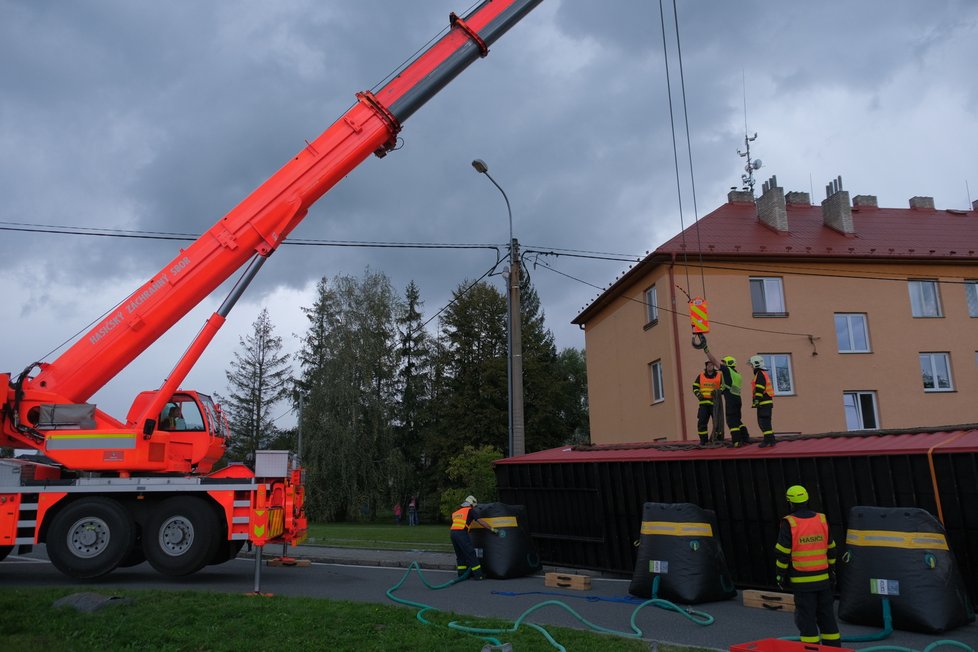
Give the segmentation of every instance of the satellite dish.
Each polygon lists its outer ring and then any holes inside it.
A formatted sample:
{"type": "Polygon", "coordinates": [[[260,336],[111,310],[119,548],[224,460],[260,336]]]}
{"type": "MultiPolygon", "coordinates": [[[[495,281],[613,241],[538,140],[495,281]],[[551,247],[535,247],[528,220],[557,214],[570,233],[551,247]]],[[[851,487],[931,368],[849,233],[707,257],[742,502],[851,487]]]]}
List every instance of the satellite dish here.
{"type": "Polygon", "coordinates": [[[752,165],[753,169],[757,170],[758,169],[763,166],[762,165],[762,161],[759,159],[757,159],[753,161],[752,165]]]}

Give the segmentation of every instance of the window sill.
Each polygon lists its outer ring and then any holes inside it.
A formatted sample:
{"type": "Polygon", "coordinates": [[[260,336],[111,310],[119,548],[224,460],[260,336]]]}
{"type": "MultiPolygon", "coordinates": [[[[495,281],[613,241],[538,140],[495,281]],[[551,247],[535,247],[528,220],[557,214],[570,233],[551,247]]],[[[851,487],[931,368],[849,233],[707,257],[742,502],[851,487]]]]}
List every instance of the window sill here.
{"type": "Polygon", "coordinates": [[[924,388],[924,392],[927,394],[937,394],[956,393],[957,390],[953,388],[941,388],[937,389],[931,388],[924,388]]]}
{"type": "Polygon", "coordinates": [[[945,316],[942,314],[938,314],[936,315],[912,315],[912,318],[917,319],[939,319],[945,316]]]}
{"type": "Polygon", "coordinates": [[[787,312],[753,312],[751,317],[758,318],[787,318],[790,314],[787,312]]]}
{"type": "Polygon", "coordinates": [[[647,331],[648,330],[657,325],[659,320],[657,319],[654,320],[647,323],[643,326],[643,330],[647,331]]]}
{"type": "Polygon", "coordinates": [[[853,354],[857,355],[862,354],[871,354],[873,350],[839,350],[837,353],[845,355],[853,354]]]}

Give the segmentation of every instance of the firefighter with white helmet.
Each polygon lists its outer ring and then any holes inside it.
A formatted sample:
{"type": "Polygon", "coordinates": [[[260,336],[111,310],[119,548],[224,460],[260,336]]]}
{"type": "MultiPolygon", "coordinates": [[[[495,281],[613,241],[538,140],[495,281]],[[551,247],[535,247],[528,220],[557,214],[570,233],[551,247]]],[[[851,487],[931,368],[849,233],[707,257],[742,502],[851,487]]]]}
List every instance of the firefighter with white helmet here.
{"type": "Polygon", "coordinates": [[[774,390],[770,377],[765,367],[765,359],[760,355],[753,355],[749,360],[754,375],[752,386],[752,406],[756,411],[757,422],[763,437],[760,447],[770,447],[776,444],[773,428],[772,421],[774,390]]]}
{"type": "Polygon", "coordinates": [[[799,630],[801,643],[841,647],[841,637],[834,611],[834,598],[832,589],[835,579],[836,545],[831,536],[825,515],[809,508],[809,493],[802,485],[793,485],[786,490],[786,498],[791,512],[782,519],[776,549],[776,580],[780,589],[794,592],[795,623],[799,630]]]}
{"type": "Polygon", "coordinates": [[[469,573],[474,580],[483,580],[483,575],[480,561],[477,556],[469,534],[469,526],[474,520],[494,534],[498,534],[498,530],[481,519],[475,518],[472,510],[479,503],[473,495],[468,495],[462,502],[459,508],[452,515],[452,522],[450,532],[450,538],[456,554],[458,576],[462,577],[469,573]]]}

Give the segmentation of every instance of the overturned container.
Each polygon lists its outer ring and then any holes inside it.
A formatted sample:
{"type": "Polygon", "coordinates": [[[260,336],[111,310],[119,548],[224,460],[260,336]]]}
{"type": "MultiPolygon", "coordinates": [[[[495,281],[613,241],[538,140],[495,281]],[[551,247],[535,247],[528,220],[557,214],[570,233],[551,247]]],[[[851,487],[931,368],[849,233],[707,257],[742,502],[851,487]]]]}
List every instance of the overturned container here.
{"type": "Polygon", "coordinates": [[[628,592],[635,597],[651,598],[654,577],[660,578],[656,597],[687,604],[693,604],[729,599],[737,593],[718,539],[715,513],[690,503],[658,503],[648,502],[644,504],[637,560],[628,592]]]}
{"type": "Polygon", "coordinates": [[[482,571],[488,577],[498,579],[510,579],[526,576],[539,570],[541,566],[539,557],[535,551],[532,544],[525,507],[521,505],[509,505],[497,502],[479,505],[473,508],[474,518],[482,520],[497,531],[496,535],[484,528],[478,521],[473,520],[470,526],[470,534],[475,548],[482,561],[482,571]]]}
{"type": "Polygon", "coordinates": [[[883,600],[889,601],[893,628],[928,633],[939,633],[973,622],[975,615],[954,555],[948,545],[944,528],[928,511],[917,508],[891,508],[856,506],[849,513],[845,552],[839,565],[839,615],[842,620],[855,624],[878,626],[883,625],[883,600]]]}

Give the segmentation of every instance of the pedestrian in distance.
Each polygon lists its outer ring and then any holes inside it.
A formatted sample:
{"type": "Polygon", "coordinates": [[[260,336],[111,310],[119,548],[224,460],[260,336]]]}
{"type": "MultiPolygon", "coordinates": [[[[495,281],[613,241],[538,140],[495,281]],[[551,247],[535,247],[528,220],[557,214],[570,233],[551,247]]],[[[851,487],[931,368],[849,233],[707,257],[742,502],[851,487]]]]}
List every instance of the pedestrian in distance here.
{"type": "Polygon", "coordinates": [[[394,505],[393,509],[393,513],[396,525],[400,525],[402,516],[402,508],[400,502],[399,502],[394,505]]]}
{"type": "Polygon", "coordinates": [[[771,379],[764,366],[764,358],[759,355],[754,355],[748,360],[754,372],[752,398],[752,406],[756,411],[757,422],[763,437],[760,447],[770,447],[776,444],[773,428],[772,421],[774,390],[771,379]]]}
{"type": "Polygon", "coordinates": [[[742,404],[741,393],[743,378],[736,368],[737,362],[733,356],[724,356],[719,362],[713,355],[708,347],[704,347],[703,351],[712,363],[719,368],[721,379],[721,394],[723,399],[725,416],[730,432],[732,444],[736,448],[747,445],[750,441],[747,428],[742,421],[742,404]]]}
{"type": "Polygon", "coordinates": [[[481,568],[481,563],[477,556],[469,534],[470,525],[474,521],[494,534],[498,534],[498,530],[483,520],[474,518],[472,510],[478,503],[477,499],[469,494],[452,515],[450,537],[456,556],[458,577],[462,577],[469,573],[474,580],[483,580],[483,574],[481,568]]]}
{"type": "MultiPolygon", "coordinates": [[[[704,371],[697,375],[692,386],[694,394],[699,402],[697,414],[697,432],[700,444],[705,446],[710,441],[708,425],[713,418],[713,428],[717,429],[715,412],[716,406],[715,402],[719,397],[721,382],[721,377],[717,370],[716,365],[710,361],[706,361],[704,371]]],[[[721,442],[723,438],[722,425],[717,439],[721,442]]]]}
{"type": "Polygon", "coordinates": [[[841,637],[835,616],[833,589],[835,582],[836,545],[830,534],[825,515],[809,508],[809,494],[802,485],[793,485],[786,492],[790,513],[782,519],[776,546],[776,580],[780,589],[793,591],[795,606],[795,623],[800,631],[800,642],[841,648],[841,637]]]}
{"type": "Polygon", "coordinates": [[[410,498],[408,505],[408,522],[409,526],[415,526],[419,524],[417,504],[417,497],[413,495],[410,498]]]}

